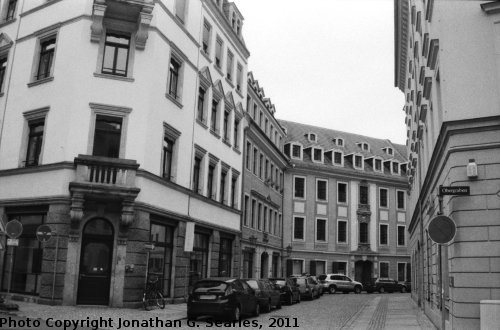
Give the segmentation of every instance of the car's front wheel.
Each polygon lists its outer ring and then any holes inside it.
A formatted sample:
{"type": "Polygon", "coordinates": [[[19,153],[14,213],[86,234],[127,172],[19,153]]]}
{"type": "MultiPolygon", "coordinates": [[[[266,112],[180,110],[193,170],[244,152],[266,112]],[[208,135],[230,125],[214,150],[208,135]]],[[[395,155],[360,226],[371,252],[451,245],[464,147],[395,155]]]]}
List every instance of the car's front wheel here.
{"type": "Polygon", "coordinates": [[[401,289],[401,293],[406,293],[407,292],[406,287],[403,286],[401,289]]]}
{"type": "Polygon", "coordinates": [[[329,289],[329,293],[331,294],[335,294],[337,290],[335,286],[330,286],[329,289]]]}
{"type": "Polygon", "coordinates": [[[380,292],[378,293],[384,293],[385,292],[385,288],[384,287],[380,287],[378,291],[380,292]]]}
{"type": "Polygon", "coordinates": [[[354,288],[355,295],[356,294],[360,294],[361,292],[361,287],[357,286],[354,288]]]}

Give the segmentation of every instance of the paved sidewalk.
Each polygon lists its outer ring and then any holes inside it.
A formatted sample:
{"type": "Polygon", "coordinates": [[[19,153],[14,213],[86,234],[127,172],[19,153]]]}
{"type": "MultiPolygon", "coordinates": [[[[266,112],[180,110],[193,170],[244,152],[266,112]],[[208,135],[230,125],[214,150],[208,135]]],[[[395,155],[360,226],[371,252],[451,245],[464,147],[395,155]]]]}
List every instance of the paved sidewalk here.
{"type": "MultiPolygon", "coordinates": [[[[142,309],[116,308],[97,306],[52,306],[20,301],[12,301],[19,305],[19,311],[12,313],[2,313],[0,316],[15,315],[25,318],[46,320],[50,318],[57,320],[106,320],[99,327],[99,329],[112,329],[116,330],[119,326],[121,320],[121,329],[137,329],[137,327],[129,326],[131,327],[124,326],[123,320],[130,320],[147,321],[159,319],[164,322],[170,320],[170,321],[179,320],[187,317],[187,306],[185,303],[181,304],[167,304],[164,309],[156,309],[149,311],[142,309]],[[112,324],[108,323],[111,318],[112,324]]],[[[81,324],[78,329],[92,326],[81,324]]]]}
{"type": "Polygon", "coordinates": [[[380,330],[384,329],[389,330],[436,330],[436,328],[424,314],[417,307],[409,296],[401,297],[396,297],[386,294],[377,296],[377,297],[354,317],[351,323],[346,328],[352,330],[359,330],[363,329],[372,330],[380,330]]]}

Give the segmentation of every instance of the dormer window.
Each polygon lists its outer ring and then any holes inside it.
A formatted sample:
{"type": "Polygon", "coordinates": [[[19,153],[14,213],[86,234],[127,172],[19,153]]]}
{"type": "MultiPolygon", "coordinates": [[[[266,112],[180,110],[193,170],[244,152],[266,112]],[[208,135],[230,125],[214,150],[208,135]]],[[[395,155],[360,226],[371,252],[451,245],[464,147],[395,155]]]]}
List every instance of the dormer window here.
{"type": "Polygon", "coordinates": [[[383,151],[387,154],[389,155],[393,155],[394,153],[393,148],[389,147],[385,147],[384,149],[383,147],[383,151]]]}
{"type": "Polygon", "coordinates": [[[364,151],[368,151],[370,150],[369,145],[368,143],[364,142],[359,142],[361,143],[357,143],[358,147],[362,149],[364,151]]]}
{"type": "Polygon", "coordinates": [[[363,156],[361,155],[354,155],[353,166],[356,169],[363,169],[363,156]]]}
{"type": "Polygon", "coordinates": [[[333,158],[332,160],[334,165],[341,166],[343,166],[343,152],[341,151],[333,151],[333,158]]]}
{"type": "Polygon", "coordinates": [[[374,161],[374,165],[373,167],[375,172],[383,172],[382,163],[382,159],[379,159],[375,158],[374,161]]]}
{"type": "Polygon", "coordinates": [[[399,162],[397,162],[393,161],[391,165],[391,170],[392,174],[394,174],[398,175],[399,173],[399,164],[400,166],[399,162]]]}
{"type": "Polygon", "coordinates": [[[317,138],[316,134],[312,133],[308,133],[307,136],[308,136],[308,140],[311,142],[317,142],[317,138]]]}
{"type": "Polygon", "coordinates": [[[323,154],[322,149],[318,148],[313,148],[313,161],[316,162],[323,162],[323,154]]]}
{"type": "Polygon", "coordinates": [[[291,157],[293,159],[302,159],[302,149],[301,145],[297,144],[292,144],[291,157]]]}
{"type": "Polygon", "coordinates": [[[334,141],[332,142],[338,146],[343,146],[344,144],[344,140],[341,138],[335,138],[331,140],[334,141]]]}

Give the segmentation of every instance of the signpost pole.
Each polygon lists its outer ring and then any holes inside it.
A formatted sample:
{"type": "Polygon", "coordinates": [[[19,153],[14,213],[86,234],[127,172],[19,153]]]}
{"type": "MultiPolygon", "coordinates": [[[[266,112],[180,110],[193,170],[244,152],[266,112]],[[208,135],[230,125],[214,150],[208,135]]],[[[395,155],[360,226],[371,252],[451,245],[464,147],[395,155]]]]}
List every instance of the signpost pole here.
{"type": "Polygon", "coordinates": [[[8,295],[10,292],[11,284],[12,280],[13,262],[14,246],[12,246],[11,249],[9,259],[9,275],[7,291],[8,295]]]}
{"type": "Polygon", "coordinates": [[[55,257],[53,274],[52,293],[51,299],[51,303],[54,304],[55,289],[56,279],[57,266],[58,258],[58,251],[59,239],[59,235],[55,232],[51,232],[53,233],[51,234],[56,236],[56,242],[55,257]]]}

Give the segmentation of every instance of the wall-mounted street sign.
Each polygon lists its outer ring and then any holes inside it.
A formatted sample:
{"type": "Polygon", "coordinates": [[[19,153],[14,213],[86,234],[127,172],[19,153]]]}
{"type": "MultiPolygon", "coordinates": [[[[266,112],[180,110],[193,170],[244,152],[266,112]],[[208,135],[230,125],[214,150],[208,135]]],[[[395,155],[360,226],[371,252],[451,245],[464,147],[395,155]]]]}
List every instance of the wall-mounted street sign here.
{"type": "Polygon", "coordinates": [[[435,242],[439,244],[445,244],[451,241],[454,237],[456,233],[456,226],[453,220],[446,216],[440,215],[433,218],[430,222],[428,228],[428,232],[431,239],[435,242]]]}
{"type": "Polygon", "coordinates": [[[54,233],[49,225],[39,225],[36,231],[36,235],[39,241],[43,243],[49,241],[50,239],[55,233],[54,233]]]}
{"type": "Polygon", "coordinates": [[[470,187],[468,186],[440,186],[439,189],[439,195],[458,195],[463,196],[470,195],[470,187]]]}
{"type": "Polygon", "coordinates": [[[19,246],[19,239],[15,238],[8,238],[7,241],[7,246],[19,246]]]}
{"type": "Polygon", "coordinates": [[[8,222],[5,227],[5,231],[8,237],[11,238],[16,238],[20,236],[22,234],[23,228],[22,224],[16,219],[15,219],[8,222]]]}

